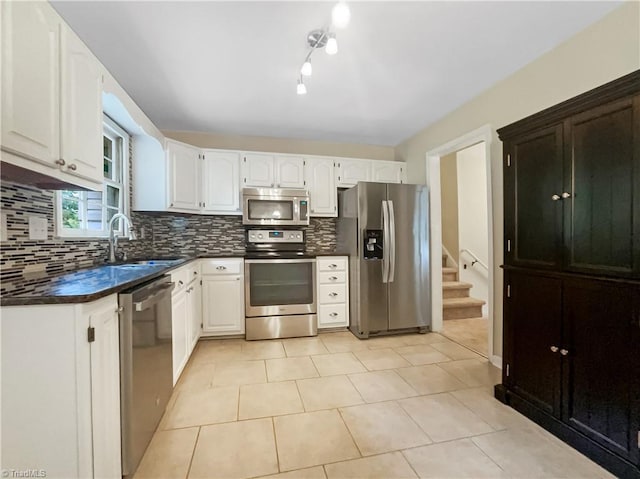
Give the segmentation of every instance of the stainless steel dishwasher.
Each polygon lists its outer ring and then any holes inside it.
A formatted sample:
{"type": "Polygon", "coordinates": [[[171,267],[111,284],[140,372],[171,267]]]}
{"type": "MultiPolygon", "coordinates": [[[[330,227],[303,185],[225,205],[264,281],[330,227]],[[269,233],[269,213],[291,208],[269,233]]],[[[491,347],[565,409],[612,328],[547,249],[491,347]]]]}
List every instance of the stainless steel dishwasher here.
{"type": "Polygon", "coordinates": [[[164,412],[173,389],[172,344],[172,318],[171,293],[174,286],[169,276],[163,276],[119,294],[120,318],[121,406],[122,462],[122,474],[126,477],[134,474],[164,412]]]}

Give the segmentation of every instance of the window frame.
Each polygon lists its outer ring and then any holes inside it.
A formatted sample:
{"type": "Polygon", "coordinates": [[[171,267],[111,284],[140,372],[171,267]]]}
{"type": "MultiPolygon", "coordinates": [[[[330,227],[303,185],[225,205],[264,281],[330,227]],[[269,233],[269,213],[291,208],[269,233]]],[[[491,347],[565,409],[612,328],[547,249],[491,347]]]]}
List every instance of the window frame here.
{"type": "MultiPolygon", "coordinates": [[[[105,219],[107,210],[114,209],[107,206],[107,188],[111,186],[120,190],[118,211],[129,216],[130,212],[130,157],[129,144],[130,140],[129,133],[107,116],[103,115],[103,136],[112,140],[114,145],[122,145],[116,149],[116,154],[121,155],[121,160],[114,162],[114,167],[121,171],[115,171],[115,178],[121,177],[119,182],[103,176],[102,189],[102,201],[101,205],[103,230],[93,230],[86,228],[64,228],[62,218],[62,191],[56,192],[56,237],[63,239],[104,239],[110,237],[105,219]]],[[[79,205],[86,216],[88,202],[87,193],[91,192],[82,190],[79,205]]],[[[115,230],[120,238],[129,236],[129,228],[120,220],[120,228],[115,230]]]]}

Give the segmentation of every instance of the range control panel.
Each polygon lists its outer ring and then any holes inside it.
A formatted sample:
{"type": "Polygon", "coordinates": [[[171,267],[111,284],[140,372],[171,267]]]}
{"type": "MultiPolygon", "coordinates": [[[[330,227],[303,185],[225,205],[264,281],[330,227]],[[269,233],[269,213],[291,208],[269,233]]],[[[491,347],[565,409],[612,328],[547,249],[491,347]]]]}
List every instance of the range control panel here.
{"type": "Polygon", "coordinates": [[[304,230],[274,230],[250,229],[246,231],[247,242],[252,243],[304,243],[305,239],[304,234],[304,230]]]}

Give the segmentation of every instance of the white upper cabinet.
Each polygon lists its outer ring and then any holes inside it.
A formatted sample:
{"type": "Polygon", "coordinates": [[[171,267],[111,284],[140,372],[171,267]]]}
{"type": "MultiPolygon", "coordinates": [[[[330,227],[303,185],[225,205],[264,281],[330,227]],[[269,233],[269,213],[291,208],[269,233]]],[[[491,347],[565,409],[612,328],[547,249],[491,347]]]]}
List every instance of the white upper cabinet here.
{"type": "Polygon", "coordinates": [[[371,161],[364,159],[346,159],[338,158],[336,166],[336,178],[338,187],[349,187],[354,186],[359,182],[364,182],[371,181],[371,161]]]}
{"type": "Polygon", "coordinates": [[[60,48],[61,22],[47,2],[2,2],[2,148],[46,165],[57,168],[56,161],[60,159],[59,107],[60,73],[60,48]]]}
{"type": "Polygon", "coordinates": [[[202,179],[203,183],[202,209],[203,213],[220,214],[241,214],[240,203],[240,154],[236,152],[223,152],[212,150],[205,150],[204,154],[202,179]]]}
{"type": "Polygon", "coordinates": [[[337,216],[337,190],[335,182],[334,167],[335,161],[331,158],[310,158],[306,160],[306,183],[309,190],[310,198],[310,216],[337,216]]]}
{"type": "Polygon", "coordinates": [[[62,113],[62,156],[66,161],[67,172],[99,183],[103,182],[103,162],[100,154],[103,148],[102,107],[102,71],[94,56],[79,38],[69,29],[65,27],[62,37],[62,113]]]}
{"type": "Polygon", "coordinates": [[[392,161],[372,161],[372,182],[393,183],[404,183],[406,180],[405,163],[392,161]]]}
{"type": "Polygon", "coordinates": [[[102,189],[102,67],[99,62],[62,20],[47,2],[2,2],[2,44],[1,48],[2,62],[2,160],[53,179],[38,182],[61,187],[73,185],[96,190],[102,189]]]}
{"type": "Polygon", "coordinates": [[[275,187],[276,182],[274,165],[275,161],[275,157],[271,154],[255,153],[245,153],[243,156],[242,173],[244,186],[249,187],[275,187]]]}
{"type": "Polygon", "coordinates": [[[277,155],[266,153],[244,153],[243,158],[242,167],[243,187],[267,187],[290,188],[305,188],[304,168],[305,164],[305,159],[299,156],[285,155],[277,155]]]}
{"type": "Polygon", "coordinates": [[[166,150],[169,174],[169,210],[182,211],[199,211],[201,203],[200,196],[200,190],[201,178],[200,169],[201,161],[200,150],[189,145],[171,140],[166,140],[166,150]]]}
{"type": "Polygon", "coordinates": [[[281,188],[305,188],[305,177],[304,173],[305,169],[305,160],[303,157],[293,156],[277,156],[275,159],[275,170],[276,174],[275,181],[275,186],[281,188]]]}

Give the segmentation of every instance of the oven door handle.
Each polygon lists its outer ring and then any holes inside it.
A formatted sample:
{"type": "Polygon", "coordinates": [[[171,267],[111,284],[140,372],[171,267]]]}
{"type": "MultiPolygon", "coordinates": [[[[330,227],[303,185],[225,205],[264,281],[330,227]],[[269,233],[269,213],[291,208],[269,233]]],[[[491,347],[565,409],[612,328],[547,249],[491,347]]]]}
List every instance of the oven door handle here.
{"type": "Polygon", "coordinates": [[[313,258],[302,258],[300,259],[245,259],[245,263],[252,264],[284,264],[305,263],[315,263],[317,259],[313,258]]]}
{"type": "Polygon", "coordinates": [[[133,304],[135,311],[142,311],[148,309],[159,302],[173,290],[176,284],[172,282],[170,283],[166,283],[153,291],[156,294],[153,294],[141,301],[135,302],[133,304]]]}

